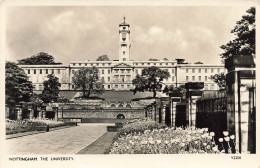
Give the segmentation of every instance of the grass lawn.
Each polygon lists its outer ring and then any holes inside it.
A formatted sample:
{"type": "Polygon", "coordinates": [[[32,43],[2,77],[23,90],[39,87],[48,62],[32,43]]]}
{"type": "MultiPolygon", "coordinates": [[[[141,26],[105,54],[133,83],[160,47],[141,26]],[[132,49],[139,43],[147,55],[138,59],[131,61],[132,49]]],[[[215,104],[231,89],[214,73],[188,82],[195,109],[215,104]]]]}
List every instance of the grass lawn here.
{"type": "Polygon", "coordinates": [[[91,144],[78,152],[77,154],[105,154],[109,148],[110,146],[113,142],[114,137],[116,136],[117,132],[107,132],[104,134],[91,144]]]}

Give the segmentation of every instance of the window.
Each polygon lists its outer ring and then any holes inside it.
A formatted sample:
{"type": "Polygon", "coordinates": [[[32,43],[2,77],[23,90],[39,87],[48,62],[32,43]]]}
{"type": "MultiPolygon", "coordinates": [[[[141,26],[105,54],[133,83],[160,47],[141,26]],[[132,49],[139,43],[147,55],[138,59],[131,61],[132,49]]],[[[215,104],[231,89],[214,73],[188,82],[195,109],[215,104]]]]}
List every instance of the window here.
{"type": "Polygon", "coordinates": [[[220,68],[218,68],[218,74],[220,72],[220,68]]]}
{"type": "Polygon", "coordinates": [[[162,63],[159,64],[162,65],[162,63]]]}
{"type": "Polygon", "coordinates": [[[74,74],[74,70],[72,70],[72,74],[74,74]]]}
{"type": "Polygon", "coordinates": [[[136,69],[136,74],[138,74],[138,69],[136,69]]]}
{"type": "Polygon", "coordinates": [[[46,69],[46,74],[48,74],[48,69],[46,69]]]}
{"type": "Polygon", "coordinates": [[[36,74],[36,70],[34,70],[34,74],[36,74]]]}
{"type": "Polygon", "coordinates": [[[130,73],[130,69],[127,69],[127,73],[130,73]]]}
{"type": "Polygon", "coordinates": [[[192,76],[192,81],[195,81],[195,76],[192,76]]]}
{"type": "Polygon", "coordinates": [[[30,74],[30,69],[28,69],[28,74],[30,74]]]}
{"type": "Polygon", "coordinates": [[[87,63],[85,63],[85,66],[87,66],[87,63]]]}
{"type": "Polygon", "coordinates": [[[172,73],[174,74],[175,73],[175,69],[172,69],[172,73]]]}
{"type": "Polygon", "coordinates": [[[91,66],[93,66],[93,63],[91,63],[91,66]]]}
{"type": "Polygon", "coordinates": [[[116,68],[115,73],[118,73],[119,70],[117,69],[116,68]]]}
{"type": "Polygon", "coordinates": [[[108,63],[109,67],[111,64],[112,63],[108,63]]]}
{"type": "Polygon", "coordinates": [[[210,86],[210,90],[214,90],[215,88],[213,84],[210,86]]]}
{"type": "Polygon", "coordinates": [[[168,65],[168,63],[165,64],[168,65]]]}
{"type": "Polygon", "coordinates": [[[207,73],[207,67],[205,70],[205,73],[207,73]]]}
{"type": "Polygon", "coordinates": [[[116,90],[118,87],[117,83],[115,86],[116,90]]]}
{"type": "Polygon", "coordinates": [[[108,74],[110,74],[110,70],[108,70],[108,74]]]}
{"type": "Polygon", "coordinates": [[[172,81],[174,81],[175,77],[176,76],[172,76],[172,81]]]}
{"type": "Polygon", "coordinates": [[[201,81],[201,76],[199,76],[199,81],[201,81]]]}
{"type": "Polygon", "coordinates": [[[73,63],[73,66],[75,66],[75,63],[73,63]]]}
{"type": "Polygon", "coordinates": [[[125,85],[121,84],[121,88],[124,88],[124,86],[125,85]]]}
{"type": "Polygon", "coordinates": [[[74,85],[72,85],[72,88],[74,88],[74,85]]]}
{"type": "Polygon", "coordinates": [[[40,69],[40,74],[42,74],[42,69],[40,69]]]}
{"type": "Polygon", "coordinates": [[[101,64],[104,66],[105,66],[105,63],[101,64]]]}
{"type": "Polygon", "coordinates": [[[108,81],[110,81],[110,77],[108,77],[108,81]]]}
{"type": "Polygon", "coordinates": [[[174,63],[171,64],[174,65],[174,63]]]}
{"type": "Polygon", "coordinates": [[[205,81],[207,81],[207,76],[205,76],[205,81]]]}
{"type": "Polygon", "coordinates": [[[102,85],[103,90],[104,89],[104,85],[102,85]]]}
{"type": "Polygon", "coordinates": [[[156,63],[153,64],[156,65],[156,63]]]}
{"type": "Polygon", "coordinates": [[[81,63],[79,63],[79,66],[81,66],[81,63]]]}
{"type": "Polygon", "coordinates": [[[100,78],[103,80],[101,81],[104,81],[104,77],[100,78]]]}
{"type": "Polygon", "coordinates": [[[205,84],[205,90],[208,90],[208,86],[209,85],[205,84]]]}
{"type": "Polygon", "coordinates": [[[104,74],[104,70],[102,70],[102,74],[104,74]]]}
{"type": "Polygon", "coordinates": [[[96,63],[97,66],[99,66],[99,63],[96,63]]]}
{"type": "Polygon", "coordinates": [[[189,73],[189,69],[186,69],[186,73],[189,73]]]}
{"type": "Polygon", "coordinates": [[[125,51],[123,51],[123,54],[125,54],[125,51]]]}
{"type": "Polygon", "coordinates": [[[186,81],[189,81],[189,76],[186,76],[186,81]]]}
{"type": "Polygon", "coordinates": [[[135,64],[138,65],[138,63],[135,64]]]}
{"type": "Polygon", "coordinates": [[[193,67],[192,72],[193,73],[195,73],[195,69],[193,67]]]}
{"type": "Polygon", "coordinates": [[[58,74],[60,74],[60,69],[58,69],[58,74]]]}
{"type": "Polygon", "coordinates": [[[126,61],[126,58],[123,58],[123,61],[126,61]]]}
{"type": "Polygon", "coordinates": [[[211,73],[214,73],[214,69],[212,67],[211,69],[211,73]]]}
{"type": "Polygon", "coordinates": [[[199,73],[201,73],[201,68],[199,68],[199,73]]]}
{"type": "Polygon", "coordinates": [[[129,83],[127,86],[128,90],[130,87],[129,83]]]}
{"type": "Polygon", "coordinates": [[[124,69],[121,69],[121,73],[124,73],[124,69]]]}
{"type": "Polygon", "coordinates": [[[52,74],[54,74],[54,69],[52,69],[52,74]]]}
{"type": "Polygon", "coordinates": [[[144,65],[144,63],[141,64],[144,65]]]}
{"type": "Polygon", "coordinates": [[[110,89],[110,85],[107,85],[107,88],[110,89]]]}

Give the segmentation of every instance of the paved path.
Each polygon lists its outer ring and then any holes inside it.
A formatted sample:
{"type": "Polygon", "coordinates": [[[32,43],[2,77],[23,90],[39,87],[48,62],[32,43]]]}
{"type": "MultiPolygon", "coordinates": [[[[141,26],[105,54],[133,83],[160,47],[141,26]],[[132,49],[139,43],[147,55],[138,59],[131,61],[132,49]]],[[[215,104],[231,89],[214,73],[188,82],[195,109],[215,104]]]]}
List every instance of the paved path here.
{"type": "Polygon", "coordinates": [[[32,135],[11,139],[6,140],[7,142],[8,150],[10,154],[72,154],[76,153],[82,149],[89,145],[106,132],[106,126],[110,124],[80,124],[79,126],[62,129],[49,132],[32,135]]]}

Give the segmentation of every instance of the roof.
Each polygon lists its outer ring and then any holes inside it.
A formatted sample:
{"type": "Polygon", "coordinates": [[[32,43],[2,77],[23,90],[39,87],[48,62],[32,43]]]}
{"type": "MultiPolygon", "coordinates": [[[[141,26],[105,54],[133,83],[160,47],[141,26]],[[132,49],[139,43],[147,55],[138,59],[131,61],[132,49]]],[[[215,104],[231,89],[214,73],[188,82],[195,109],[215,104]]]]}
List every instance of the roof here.
{"type": "MultiPolygon", "coordinates": [[[[151,92],[137,92],[136,94],[132,94],[134,93],[130,91],[104,91],[103,93],[99,95],[95,94],[91,95],[91,97],[99,97],[105,99],[105,101],[110,102],[129,102],[133,99],[137,99],[151,97],[153,96],[153,93],[151,92]]],[[[60,91],[60,95],[61,95],[68,99],[69,100],[71,100],[74,96],[81,95],[81,92],[79,91],[60,91]]],[[[157,92],[157,96],[155,97],[166,97],[166,95],[160,92],[157,92]]]]}
{"type": "Polygon", "coordinates": [[[124,23],[119,24],[119,26],[129,26],[129,27],[131,26],[127,23],[123,22],[124,23]]]}

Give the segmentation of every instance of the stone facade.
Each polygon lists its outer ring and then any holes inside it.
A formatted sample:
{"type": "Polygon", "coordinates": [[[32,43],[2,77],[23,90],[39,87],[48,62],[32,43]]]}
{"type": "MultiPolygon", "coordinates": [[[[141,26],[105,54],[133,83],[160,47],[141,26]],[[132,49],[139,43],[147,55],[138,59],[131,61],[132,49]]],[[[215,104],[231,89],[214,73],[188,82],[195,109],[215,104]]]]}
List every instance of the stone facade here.
{"type": "Polygon", "coordinates": [[[131,45],[130,40],[130,25],[126,23],[124,17],[124,22],[119,25],[119,60],[107,61],[74,61],[67,65],[19,65],[25,72],[29,77],[33,84],[36,90],[43,90],[43,83],[47,78],[47,74],[53,74],[58,77],[61,84],[61,90],[73,90],[74,86],[72,83],[72,78],[74,73],[83,67],[97,67],[99,70],[100,79],[104,81],[104,89],[109,90],[129,90],[133,88],[132,81],[137,74],[141,74],[142,69],[153,66],[166,70],[170,73],[170,77],[162,82],[168,85],[179,86],[184,84],[187,82],[205,82],[205,90],[217,90],[218,86],[214,82],[210,80],[210,76],[218,73],[225,72],[224,65],[195,64],[178,64],[177,61],[166,61],[162,60],[154,61],[134,61],[130,59],[130,49],[131,45]]]}

